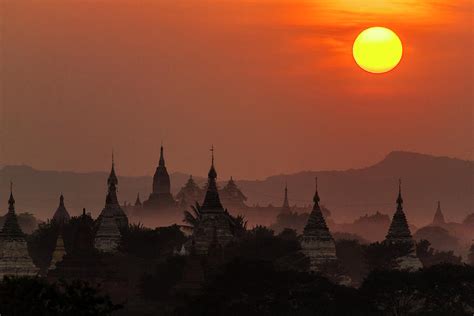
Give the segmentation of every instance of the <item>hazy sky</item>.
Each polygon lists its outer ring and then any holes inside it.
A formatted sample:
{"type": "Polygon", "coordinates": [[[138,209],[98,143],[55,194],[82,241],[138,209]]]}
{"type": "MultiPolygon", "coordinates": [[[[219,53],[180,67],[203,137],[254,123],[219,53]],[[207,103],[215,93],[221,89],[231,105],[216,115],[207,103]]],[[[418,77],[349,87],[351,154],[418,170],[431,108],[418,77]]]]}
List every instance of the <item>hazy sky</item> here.
{"type": "Polygon", "coordinates": [[[305,170],[338,169],[365,166],[382,159],[389,151],[399,149],[471,159],[473,144],[473,5],[471,1],[426,0],[370,1],[342,0],[203,0],[161,1],[114,0],[102,1],[0,0],[1,164],[27,164],[40,169],[73,170],[109,170],[111,149],[115,148],[118,173],[124,175],[152,174],[157,163],[160,141],[164,142],[169,170],[205,175],[209,166],[209,147],[215,145],[217,169],[220,177],[260,178],[273,174],[305,170]],[[404,57],[396,70],[382,75],[369,74],[358,68],[352,57],[352,42],[361,30],[376,25],[389,27],[399,35],[404,45],[404,57]]]}

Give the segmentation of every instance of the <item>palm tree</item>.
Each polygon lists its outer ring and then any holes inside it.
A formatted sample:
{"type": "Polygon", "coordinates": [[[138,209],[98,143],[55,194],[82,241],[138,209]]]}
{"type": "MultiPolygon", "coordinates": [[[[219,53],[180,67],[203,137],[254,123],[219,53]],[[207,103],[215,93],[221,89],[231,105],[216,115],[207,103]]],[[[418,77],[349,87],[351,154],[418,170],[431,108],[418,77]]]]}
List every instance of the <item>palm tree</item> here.
{"type": "Polygon", "coordinates": [[[199,203],[195,201],[195,205],[191,207],[191,211],[184,210],[184,217],[183,222],[187,224],[188,225],[182,225],[181,227],[187,230],[191,231],[195,228],[197,227],[201,220],[201,207],[199,203]]]}

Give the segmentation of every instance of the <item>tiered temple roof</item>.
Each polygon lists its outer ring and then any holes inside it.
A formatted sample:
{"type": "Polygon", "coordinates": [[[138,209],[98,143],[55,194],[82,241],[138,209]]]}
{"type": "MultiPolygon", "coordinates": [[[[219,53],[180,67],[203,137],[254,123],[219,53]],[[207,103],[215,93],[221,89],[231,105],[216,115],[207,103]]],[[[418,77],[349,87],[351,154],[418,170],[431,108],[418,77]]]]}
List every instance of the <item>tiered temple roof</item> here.
{"type": "Polygon", "coordinates": [[[62,225],[66,223],[70,220],[70,216],[64,204],[64,197],[62,193],[60,196],[60,198],[59,205],[57,209],[52,218],[54,222],[60,225],[62,225]]]}
{"type": "Polygon", "coordinates": [[[310,258],[310,268],[312,271],[316,271],[321,263],[337,259],[336,256],[335,242],[327,226],[319,204],[320,200],[317,185],[317,178],[316,180],[316,187],[315,194],[313,198],[314,203],[313,208],[303,232],[303,236],[301,242],[302,251],[306,256],[310,258]]]}
{"type": "Polygon", "coordinates": [[[228,208],[233,209],[238,209],[247,208],[245,202],[247,198],[242,192],[239,188],[235,182],[232,177],[231,177],[227,184],[223,188],[220,192],[222,201],[224,205],[228,208]]]}
{"type": "Polygon", "coordinates": [[[211,167],[208,174],[208,183],[207,190],[204,201],[201,208],[201,219],[197,226],[193,231],[193,235],[192,237],[195,243],[196,254],[200,255],[208,253],[209,247],[213,241],[214,233],[218,243],[222,246],[225,246],[233,237],[231,229],[232,220],[227,211],[223,207],[220,201],[216,180],[217,176],[217,173],[214,166],[214,160],[213,147],[212,150],[212,158],[211,167]]]}
{"type": "Polygon", "coordinates": [[[190,206],[190,205],[194,205],[197,201],[201,201],[203,199],[204,193],[203,195],[203,190],[198,186],[191,175],[188,180],[187,182],[181,189],[178,193],[176,197],[181,208],[186,208],[190,206]]]}
{"type": "Polygon", "coordinates": [[[117,224],[120,229],[128,227],[128,218],[127,216],[119,204],[117,196],[117,191],[118,179],[115,172],[113,155],[112,158],[112,165],[110,174],[107,181],[108,187],[108,191],[106,197],[105,207],[101,212],[97,220],[99,224],[103,216],[113,217],[117,222],[117,224]]]}
{"type": "Polygon", "coordinates": [[[413,240],[405,214],[403,210],[403,199],[401,193],[401,182],[400,180],[399,189],[399,193],[396,201],[397,205],[397,209],[393,216],[391,224],[387,235],[385,240],[392,242],[408,242],[413,243],[413,240]]]}
{"type": "Polygon", "coordinates": [[[439,200],[436,212],[434,216],[433,223],[433,225],[440,226],[442,226],[446,224],[444,216],[441,209],[440,202],[439,200]]]}
{"type": "Polygon", "coordinates": [[[387,234],[385,242],[392,243],[402,243],[407,244],[412,246],[411,252],[407,255],[398,259],[398,268],[401,269],[416,270],[422,267],[421,261],[417,258],[415,250],[415,243],[412,237],[406,217],[403,208],[403,200],[401,192],[401,179],[399,182],[399,191],[398,196],[396,201],[397,205],[397,209],[393,216],[392,221],[387,234]]]}
{"type": "Polygon", "coordinates": [[[143,202],[143,208],[149,210],[171,210],[176,207],[176,203],[171,193],[170,186],[170,177],[167,171],[165,164],[163,145],[160,148],[160,154],[159,163],[154,175],[153,180],[152,192],[147,200],[143,202]]]}
{"type": "Polygon", "coordinates": [[[0,281],[5,275],[26,276],[32,276],[37,274],[39,269],[34,264],[29,254],[25,237],[19,225],[15,211],[15,201],[14,199],[11,184],[10,196],[8,202],[9,206],[3,227],[0,233],[0,281]]]}

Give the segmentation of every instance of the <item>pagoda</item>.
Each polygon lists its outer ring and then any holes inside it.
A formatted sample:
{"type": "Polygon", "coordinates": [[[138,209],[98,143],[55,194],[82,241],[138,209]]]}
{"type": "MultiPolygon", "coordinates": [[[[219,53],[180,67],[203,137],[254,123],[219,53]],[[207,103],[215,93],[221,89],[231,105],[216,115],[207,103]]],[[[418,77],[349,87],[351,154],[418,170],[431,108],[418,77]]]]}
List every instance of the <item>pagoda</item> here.
{"type": "Polygon", "coordinates": [[[61,226],[70,221],[70,216],[64,204],[64,197],[61,193],[59,201],[59,205],[56,211],[53,216],[52,220],[57,224],[61,226]]]}
{"type": "Polygon", "coordinates": [[[440,202],[439,200],[438,203],[437,209],[435,213],[432,225],[437,226],[443,226],[446,224],[444,216],[441,209],[440,202]]]}
{"type": "Polygon", "coordinates": [[[248,199],[242,192],[235,182],[232,177],[220,192],[222,201],[224,205],[228,208],[233,209],[244,209],[248,207],[244,202],[248,199]]]}
{"type": "Polygon", "coordinates": [[[160,148],[160,154],[159,163],[154,175],[153,180],[152,192],[147,200],[143,202],[143,208],[149,210],[166,210],[175,209],[176,203],[171,193],[170,188],[170,177],[166,169],[163,150],[163,145],[160,148]]]}
{"type": "Polygon", "coordinates": [[[398,259],[398,268],[401,269],[416,270],[422,267],[421,261],[417,258],[415,250],[415,243],[410,231],[408,223],[403,208],[403,200],[401,192],[401,179],[399,182],[399,193],[396,201],[397,205],[397,208],[394,214],[387,234],[385,240],[385,242],[393,244],[407,244],[412,246],[411,250],[409,254],[398,259]]]}
{"type": "Polygon", "coordinates": [[[187,208],[191,205],[193,205],[198,201],[202,200],[203,196],[203,190],[197,185],[192,176],[191,174],[187,182],[181,189],[178,193],[176,197],[177,198],[179,207],[183,208],[187,208]]]}
{"type": "Polygon", "coordinates": [[[112,154],[112,165],[110,174],[107,181],[108,187],[108,193],[107,191],[105,206],[101,212],[97,220],[99,225],[103,217],[111,217],[115,219],[120,230],[128,227],[128,218],[127,216],[119,204],[117,196],[117,191],[118,179],[115,172],[114,163],[114,158],[112,154]]]}
{"type": "Polygon", "coordinates": [[[0,281],[5,275],[22,276],[36,276],[39,270],[34,264],[28,252],[27,243],[24,235],[19,225],[15,211],[15,202],[12,191],[12,184],[10,184],[10,196],[8,202],[9,206],[8,211],[5,217],[5,221],[1,232],[0,233],[0,281]]]}
{"type": "Polygon", "coordinates": [[[228,213],[223,207],[220,201],[216,180],[217,176],[217,173],[214,166],[214,150],[212,147],[212,160],[210,169],[208,175],[208,180],[207,191],[200,211],[201,215],[201,219],[197,225],[193,230],[193,234],[192,238],[195,244],[195,250],[197,255],[202,255],[207,254],[210,246],[214,239],[223,247],[233,238],[231,227],[232,223],[232,219],[228,213]]]}
{"type": "Polygon", "coordinates": [[[94,240],[94,247],[98,250],[102,252],[109,253],[115,253],[120,243],[121,235],[116,220],[107,212],[102,218],[99,224],[94,240]]]}
{"type": "Polygon", "coordinates": [[[49,270],[53,270],[56,269],[57,262],[61,262],[66,254],[66,252],[64,244],[64,240],[61,232],[59,232],[56,242],[56,245],[54,250],[52,254],[52,257],[50,263],[49,270]]]}
{"type": "Polygon", "coordinates": [[[316,190],[313,199],[314,203],[312,211],[309,216],[308,220],[303,232],[303,235],[300,242],[301,242],[302,253],[306,255],[310,260],[310,271],[317,271],[319,265],[326,262],[336,260],[336,249],[334,240],[327,226],[319,204],[320,200],[317,184],[317,177],[316,179],[316,190]]]}

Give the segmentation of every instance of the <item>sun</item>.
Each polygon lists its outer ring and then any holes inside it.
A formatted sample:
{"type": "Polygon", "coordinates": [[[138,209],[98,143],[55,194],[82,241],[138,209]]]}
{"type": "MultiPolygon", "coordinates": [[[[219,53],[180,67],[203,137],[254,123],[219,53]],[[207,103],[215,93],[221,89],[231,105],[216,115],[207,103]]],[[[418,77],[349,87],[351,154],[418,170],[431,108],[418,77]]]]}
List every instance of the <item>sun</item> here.
{"type": "Polygon", "coordinates": [[[371,27],[361,32],[354,41],[353,48],[353,56],[357,64],[363,69],[368,72],[378,74],[388,72],[397,66],[402,58],[403,50],[402,44],[400,39],[394,31],[384,27],[371,27]]]}

